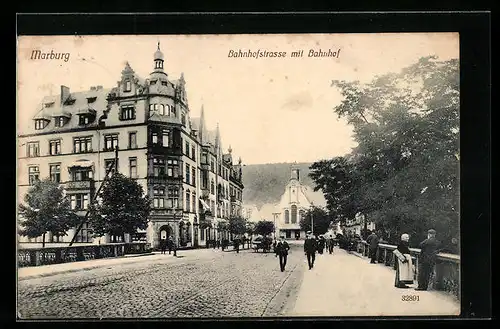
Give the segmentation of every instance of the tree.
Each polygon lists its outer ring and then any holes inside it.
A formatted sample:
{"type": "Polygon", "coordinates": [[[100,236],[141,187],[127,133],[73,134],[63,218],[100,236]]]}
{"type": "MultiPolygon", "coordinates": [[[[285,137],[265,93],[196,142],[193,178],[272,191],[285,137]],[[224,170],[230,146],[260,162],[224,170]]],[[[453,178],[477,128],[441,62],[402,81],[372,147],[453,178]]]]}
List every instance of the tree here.
{"type": "Polygon", "coordinates": [[[307,211],[305,215],[301,218],[299,223],[301,230],[306,231],[311,231],[311,217],[312,215],[313,229],[313,233],[318,235],[325,234],[330,226],[331,218],[327,212],[323,209],[315,206],[307,211]]]}
{"type": "Polygon", "coordinates": [[[229,220],[229,229],[230,233],[238,235],[243,234],[244,234],[246,230],[246,221],[244,218],[240,217],[231,217],[229,220]]]}
{"type": "Polygon", "coordinates": [[[262,221],[257,222],[255,226],[255,232],[260,235],[265,236],[267,236],[274,232],[274,223],[271,221],[262,220],[262,221]]]}
{"type": "Polygon", "coordinates": [[[24,199],[26,205],[22,204],[19,205],[19,213],[23,219],[20,224],[22,228],[19,234],[32,238],[42,236],[42,247],[45,247],[45,236],[48,231],[55,236],[65,236],[68,230],[77,224],[79,217],[71,209],[71,205],[69,199],[64,194],[63,188],[57,183],[47,179],[35,182],[34,186],[30,188],[24,199]]]}
{"type": "Polygon", "coordinates": [[[89,222],[93,236],[101,236],[108,234],[114,237],[119,236],[123,237],[125,233],[133,234],[139,229],[147,229],[148,219],[150,211],[150,201],[148,197],[143,195],[143,188],[134,180],[127,177],[120,173],[114,173],[112,177],[104,185],[98,197],[102,202],[91,205],[89,215],[89,222]]]}
{"type": "Polygon", "coordinates": [[[248,235],[253,235],[255,232],[255,223],[247,221],[246,222],[246,229],[245,233],[250,234],[248,235]]]}
{"type": "Polygon", "coordinates": [[[412,245],[424,238],[429,227],[436,229],[442,240],[448,241],[452,238],[459,238],[458,229],[459,184],[458,180],[459,158],[459,73],[458,60],[439,61],[434,57],[425,57],[402,71],[375,78],[371,83],[363,84],[358,82],[334,81],[333,85],[339,89],[344,98],[334,110],[339,116],[345,118],[352,124],[357,147],[347,156],[313,164],[311,175],[318,189],[323,189],[329,210],[336,212],[339,218],[354,218],[355,212],[362,212],[367,220],[372,220],[391,242],[397,241],[401,233],[409,233],[412,245]]]}

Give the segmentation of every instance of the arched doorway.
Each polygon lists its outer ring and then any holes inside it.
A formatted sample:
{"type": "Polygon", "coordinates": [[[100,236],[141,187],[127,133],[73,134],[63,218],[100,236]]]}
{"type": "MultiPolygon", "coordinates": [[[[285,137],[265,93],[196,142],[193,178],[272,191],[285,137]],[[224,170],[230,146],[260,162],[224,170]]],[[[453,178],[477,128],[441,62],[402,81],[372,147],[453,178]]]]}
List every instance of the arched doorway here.
{"type": "Polygon", "coordinates": [[[164,225],[160,227],[158,231],[158,243],[157,248],[161,247],[160,246],[160,242],[163,240],[167,240],[172,234],[172,228],[168,225],[164,225]]]}

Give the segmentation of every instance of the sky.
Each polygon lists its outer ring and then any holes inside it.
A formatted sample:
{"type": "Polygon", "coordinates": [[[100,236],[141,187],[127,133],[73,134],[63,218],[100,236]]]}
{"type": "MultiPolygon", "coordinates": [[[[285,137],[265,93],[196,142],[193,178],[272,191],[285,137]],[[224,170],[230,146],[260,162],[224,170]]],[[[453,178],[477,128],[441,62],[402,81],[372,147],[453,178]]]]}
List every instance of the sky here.
{"type": "Polygon", "coordinates": [[[164,67],[170,79],[176,80],[184,72],[191,117],[198,117],[203,104],[208,127],[214,129],[219,123],[223,148],[232,147],[234,156],[241,156],[244,164],[292,162],[311,162],[347,154],[356,145],[352,137],[352,127],[334,113],[333,108],[341,102],[341,95],[331,84],[331,80],[339,80],[368,82],[377,75],[398,71],[414,63],[422,56],[436,55],[442,60],[459,57],[459,38],[457,33],[398,33],[394,34],[314,34],[264,35],[176,35],[42,36],[24,36],[18,38],[17,78],[18,106],[18,128],[34,116],[44,95],[59,94],[61,85],[68,86],[71,91],[83,91],[98,85],[108,88],[115,87],[127,60],[139,76],[146,79],[153,70],[153,55],[159,42],[165,57],[164,67]],[[228,57],[230,50],[240,51],[268,50],[287,53],[285,58],[243,58],[228,57]],[[58,53],[69,53],[69,60],[34,60],[30,58],[33,50],[58,53]],[[337,52],[337,57],[308,57],[309,49],[337,52]],[[303,49],[303,57],[293,59],[289,53],[303,49]]]}

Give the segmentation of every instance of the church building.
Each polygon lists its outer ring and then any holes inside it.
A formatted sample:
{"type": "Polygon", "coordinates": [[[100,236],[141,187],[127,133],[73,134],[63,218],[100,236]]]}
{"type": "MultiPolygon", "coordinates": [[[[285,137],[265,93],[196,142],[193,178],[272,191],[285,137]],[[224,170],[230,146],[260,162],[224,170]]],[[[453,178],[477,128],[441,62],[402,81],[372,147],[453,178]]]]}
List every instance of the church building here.
{"type": "Polygon", "coordinates": [[[292,165],[290,179],[280,200],[275,209],[275,216],[276,236],[284,235],[286,239],[305,239],[305,232],[300,229],[300,219],[305,216],[307,212],[314,204],[312,201],[313,191],[307,186],[301,183],[300,176],[300,170],[292,165]]]}

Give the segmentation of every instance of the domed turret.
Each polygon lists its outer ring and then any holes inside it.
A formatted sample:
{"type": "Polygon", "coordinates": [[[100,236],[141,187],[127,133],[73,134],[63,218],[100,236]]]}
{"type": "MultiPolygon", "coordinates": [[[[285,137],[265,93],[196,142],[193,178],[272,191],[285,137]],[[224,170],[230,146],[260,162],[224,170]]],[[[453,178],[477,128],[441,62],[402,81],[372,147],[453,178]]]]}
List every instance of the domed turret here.
{"type": "Polygon", "coordinates": [[[155,71],[163,71],[164,65],[164,54],[161,52],[160,47],[160,42],[158,42],[158,45],[157,50],[154,54],[155,71]]]}

